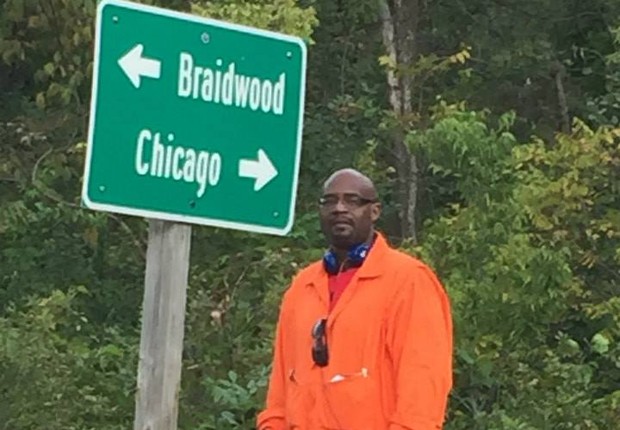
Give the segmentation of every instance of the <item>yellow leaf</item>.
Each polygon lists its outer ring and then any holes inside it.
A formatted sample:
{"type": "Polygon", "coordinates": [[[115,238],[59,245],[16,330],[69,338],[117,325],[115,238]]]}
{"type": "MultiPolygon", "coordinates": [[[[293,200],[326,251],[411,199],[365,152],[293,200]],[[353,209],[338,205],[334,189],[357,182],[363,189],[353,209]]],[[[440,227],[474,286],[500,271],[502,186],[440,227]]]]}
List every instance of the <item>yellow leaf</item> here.
{"type": "Polygon", "coordinates": [[[36,28],[40,26],[40,23],[41,21],[39,16],[34,15],[34,16],[29,17],[28,22],[28,27],[32,28],[36,28]]]}
{"type": "Polygon", "coordinates": [[[84,240],[93,248],[97,247],[98,237],[98,231],[97,229],[93,227],[89,227],[84,231],[83,236],[84,240]]]}
{"type": "Polygon", "coordinates": [[[391,57],[387,55],[383,55],[378,58],[378,61],[381,66],[388,66],[392,68],[395,67],[395,62],[391,57]]]}
{"type": "Polygon", "coordinates": [[[44,109],[46,105],[45,101],[45,97],[43,93],[41,93],[41,92],[37,94],[36,99],[36,106],[41,109],[44,109]]]}

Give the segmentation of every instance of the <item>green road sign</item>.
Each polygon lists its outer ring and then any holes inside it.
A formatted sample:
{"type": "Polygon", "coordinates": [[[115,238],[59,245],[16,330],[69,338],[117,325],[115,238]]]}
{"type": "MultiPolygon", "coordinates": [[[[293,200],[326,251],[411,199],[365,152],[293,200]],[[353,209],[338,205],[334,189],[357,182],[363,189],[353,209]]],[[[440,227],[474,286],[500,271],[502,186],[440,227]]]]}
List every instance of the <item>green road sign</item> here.
{"type": "Polygon", "coordinates": [[[293,223],[300,155],[305,88],[306,49],[299,38],[119,0],[104,0],[98,5],[89,133],[82,198],[87,208],[188,223],[283,235],[289,232],[293,223]]]}

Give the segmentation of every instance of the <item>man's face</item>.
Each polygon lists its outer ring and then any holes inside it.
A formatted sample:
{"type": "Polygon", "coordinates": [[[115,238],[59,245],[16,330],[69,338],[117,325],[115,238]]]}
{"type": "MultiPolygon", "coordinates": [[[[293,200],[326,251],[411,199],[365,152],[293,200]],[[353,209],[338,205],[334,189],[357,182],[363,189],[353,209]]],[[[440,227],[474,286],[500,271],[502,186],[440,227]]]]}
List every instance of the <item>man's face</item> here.
{"type": "Polygon", "coordinates": [[[347,249],[352,245],[364,242],[370,237],[373,225],[379,217],[381,209],[373,189],[361,178],[355,175],[344,173],[335,177],[326,187],[320,200],[320,220],[322,231],[333,247],[340,249],[347,249]]]}

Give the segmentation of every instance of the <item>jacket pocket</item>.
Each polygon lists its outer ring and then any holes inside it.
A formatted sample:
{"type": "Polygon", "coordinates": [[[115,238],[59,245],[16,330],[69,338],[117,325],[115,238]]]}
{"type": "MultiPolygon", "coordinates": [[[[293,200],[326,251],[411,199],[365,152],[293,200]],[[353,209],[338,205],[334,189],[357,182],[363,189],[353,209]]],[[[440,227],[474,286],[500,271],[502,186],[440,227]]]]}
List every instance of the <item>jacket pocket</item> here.
{"type": "Polygon", "coordinates": [[[298,382],[295,376],[295,372],[291,370],[286,385],[285,418],[287,430],[308,430],[307,418],[309,411],[309,407],[311,407],[309,400],[309,391],[307,386],[298,382]]]}
{"type": "Polygon", "coordinates": [[[377,390],[378,386],[375,379],[364,370],[352,375],[335,375],[330,382],[325,383],[323,387],[322,405],[319,409],[319,418],[323,428],[331,430],[383,430],[383,427],[377,427],[382,420],[382,412],[380,406],[380,397],[377,390]]]}

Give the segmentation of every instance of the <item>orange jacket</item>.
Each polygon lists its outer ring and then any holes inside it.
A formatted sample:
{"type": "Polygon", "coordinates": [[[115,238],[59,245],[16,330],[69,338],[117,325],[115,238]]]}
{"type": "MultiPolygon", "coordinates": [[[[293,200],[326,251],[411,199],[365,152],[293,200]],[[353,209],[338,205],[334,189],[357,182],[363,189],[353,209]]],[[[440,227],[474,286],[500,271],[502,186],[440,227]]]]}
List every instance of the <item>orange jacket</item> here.
{"type": "Polygon", "coordinates": [[[452,323],[448,298],[436,275],[423,263],[390,247],[380,233],[366,259],[329,315],[328,276],[320,261],[308,266],[296,276],[283,298],[276,333],[273,364],[265,409],[257,417],[258,430],[436,430],[442,428],[448,397],[452,384],[452,323]],[[317,320],[327,317],[327,341],[329,352],[329,365],[322,368],[315,365],[312,359],[312,328],[317,320]]]}

